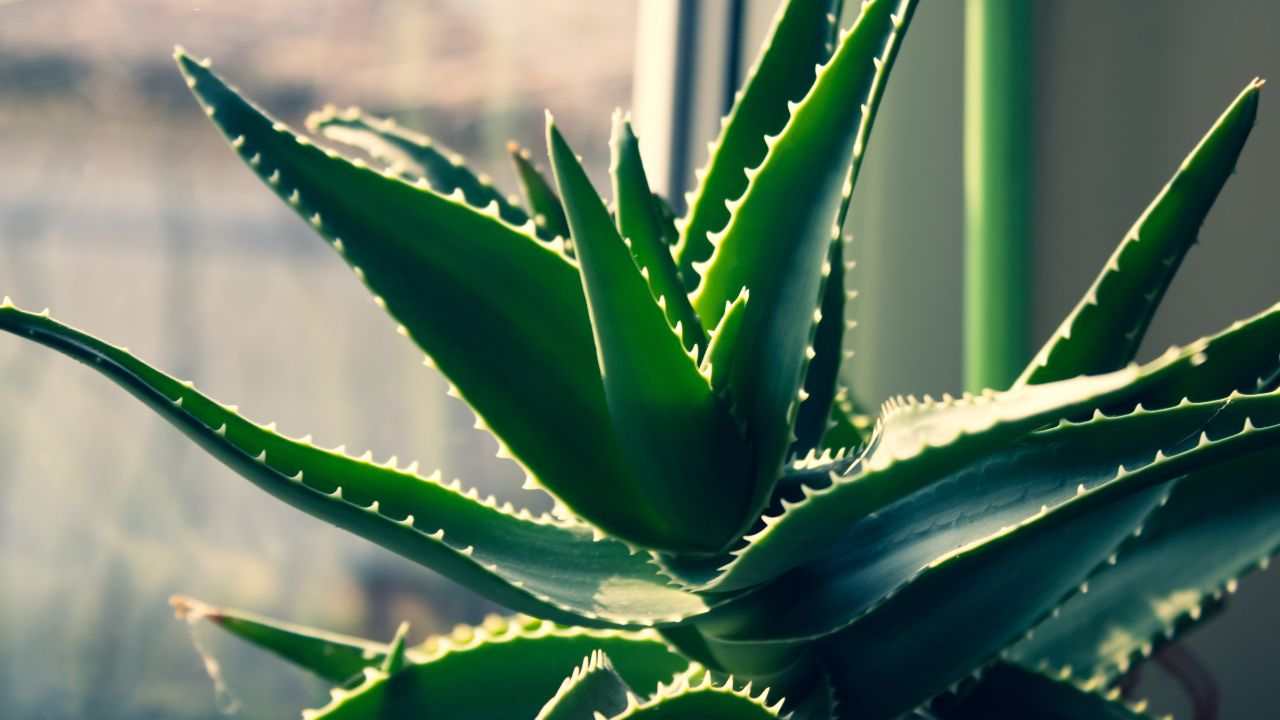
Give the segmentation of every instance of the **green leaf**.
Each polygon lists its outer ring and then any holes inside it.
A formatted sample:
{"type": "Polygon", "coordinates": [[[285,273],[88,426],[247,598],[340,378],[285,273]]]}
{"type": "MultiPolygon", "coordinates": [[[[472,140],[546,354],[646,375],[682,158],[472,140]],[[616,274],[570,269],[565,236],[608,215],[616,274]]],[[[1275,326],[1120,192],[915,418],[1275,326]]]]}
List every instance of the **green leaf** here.
{"type": "Polygon", "coordinates": [[[600,650],[595,650],[563,681],[558,691],[542,708],[535,720],[593,720],[598,715],[610,716],[623,712],[630,703],[631,691],[614,669],[607,656],[600,650]]]}
{"type": "Polygon", "coordinates": [[[805,374],[803,398],[800,404],[795,425],[796,442],[792,449],[800,455],[823,445],[824,436],[832,427],[848,421],[835,403],[839,376],[844,353],[843,338],[846,326],[845,305],[849,297],[844,284],[844,241],[832,242],[828,262],[830,271],[825,283],[820,311],[821,317],[814,334],[813,343],[814,356],[805,374]]]}
{"type": "MultiPolygon", "coordinates": [[[[1120,466],[1113,480],[1075,490],[1074,497],[972,542],[958,545],[942,533],[936,557],[920,556],[924,566],[895,586],[898,565],[892,554],[883,560],[865,542],[878,528],[852,533],[833,555],[783,577],[761,598],[749,595],[698,621],[712,647],[719,643],[778,652],[787,645],[799,645],[843,622],[845,627],[819,644],[841,693],[864,718],[893,717],[968,675],[1044,619],[1129,536],[1144,533],[1142,523],[1166,500],[1172,482],[1184,474],[1273,448],[1280,435],[1280,394],[1222,401],[1217,408],[1205,405],[1174,419],[1204,426],[1135,468],[1120,466]],[[785,588],[792,602],[777,602],[785,588]],[[745,603],[757,602],[744,614],[745,603]]],[[[1150,429],[1164,426],[1172,414],[1123,420],[1150,429]]],[[[1104,437],[1113,427],[1096,427],[1094,438],[1104,437]]],[[[1078,593],[1091,593],[1090,581],[1078,586],[1078,593]]],[[[1008,467],[987,467],[994,476],[1004,473],[1008,467]]],[[[902,539],[889,536],[884,543],[890,547],[902,539]]]]}
{"type": "Polygon", "coordinates": [[[1157,483],[1224,462],[1234,452],[1248,452],[1266,439],[1280,434],[1280,394],[1274,393],[1112,418],[1103,417],[1081,424],[1066,424],[996,452],[848,526],[831,552],[815,554],[819,558],[760,590],[730,601],[696,621],[699,627],[720,639],[757,642],[817,637],[848,624],[913,581],[920,572],[943,561],[958,548],[979,546],[984,540],[1030,527],[1084,494],[1114,483],[1157,483]]]}
{"type": "Polygon", "coordinates": [[[676,214],[668,202],[661,196],[655,193],[651,197],[654,206],[659,217],[659,225],[662,231],[662,240],[669,246],[673,246],[678,242],[679,236],[676,226],[676,214]]]}
{"type": "Polygon", "coordinates": [[[1145,702],[1136,703],[1131,707],[1119,700],[1117,689],[1115,699],[1101,694],[1094,689],[1081,687],[1063,679],[1053,678],[1006,663],[997,663],[987,670],[973,688],[958,699],[936,702],[934,709],[939,720],[989,720],[993,718],[1034,718],[1038,720],[1143,720],[1150,717],[1144,713],[1145,702]]]}
{"type": "Polygon", "coordinates": [[[681,676],[670,687],[660,687],[657,693],[642,701],[633,704],[624,712],[611,716],[610,720],[773,720],[781,717],[782,697],[770,705],[768,688],[755,695],[751,684],[738,685],[730,678],[721,684],[714,681],[710,673],[696,669],[681,676]]]}
{"type": "Polygon", "coordinates": [[[727,409],[698,368],[695,356],[683,348],[677,329],[673,331],[574,154],[548,118],[548,140],[554,173],[563,200],[582,270],[581,275],[593,327],[608,406],[632,472],[613,472],[609,492],[621,488],[648,512],[648,537],[662,537],[662,546],[679,551],[716,552],[735,539],[752,520],[749,497],[741,488],[742,477],[748,474],[743,441],[727,409]]]}
{"type": "Polygon", "coordinates": [[[611,172],[616,208],[618,230],[627,243],[636,265],[646,277],[651,292],[663,306],[669,325],[682,327],[682,339],[685,348],[705,350],[707,346],[707,335],[690,303],[664,236],[664,219],[649,187],[639,151],[639,144],[628,118],[615,111],[611,141],[612,155],[611,172]]]}
{"type": "Polygon", "coordinates": [[[798,485],[798,495],[779,508],[770,508],[755,529],[729,555],[716,558],[665,558],[665,570],[697,589],[720,591],[745,588],[770,581],[814,554],[812,549],[832,547],[850,525],[925,488],[944,477],[991,456],[1037,428],[1137,393],[1144,386],[1190,365],[1199,350],[1192,348],[1164,357],[1143,368],[1132,367],[1105,375],[1034,386],[1023,386],[1007,392],[931,400],[900,399],[887,403],[874,436],[860,458],[843,460],[831,467],[801,461],[793,465],[788,474],[799,476],[783,483],[798,485]]]}
{"type": "Polygon", "coordinates": [[[510,142],[507,146],[528,207],[534,218],[536,226],[543,229],[545,233],[558,237],[569,238],[569,230],[561,202],[553,187],[535,164],[529,150],[520,146],[514,142],[510,142]]]}
{"type": "Polygon", "coordinates": [[[675,253],[685,286],[691,289],[698,285],[698,274],[693,265],[710,257],[713,247],[708,235],[722,230],[729,221],[730,212],[725,203],[740,198],[747,186],[746,171],[759,165],[767,151],[765,139],[778,133],[787,124],[790,114],[787,104],[802,99],[814,82],[816,66],[825,60],[824,42],[830,35],[832,22],[827,16],[828,8],[825,3],[808,0],[789,0],[781,5],[759,55],[750,71],[730,113],[722,122],[719,138],[712,145],[707,165],[696,173],[699,185],[689,199],[689,211],[675,253]]]}
{"type": "Polygon", "coordinates": [[[315,720],[429,717],[433,720],[473,720],[477,718],[532,718],[584,657],[598,650],[608,654],[619,676],[629,687],[651,689],[686,668],[688,661],[668,649],[655,632],[596,631],[560,627],[538,621],[518,621],[491,628],[459,628],[452,636],[435,638],[420,647],[421,658],[393,676],[376,670],[365,670],[366,680],[354,690],[334,690],[332,702],[320,710],[305,712],[303,716],[315,720]]]}
{"type": "Polygon", "coordinates": [[[1117,369],[1133,359],[1156,309],[1188,250],[1195,242],[1202,223],[1234,167],[1256,117],[1261,80],[1251,81],[1184,161],[1169,182],[1131,228],[1088,291],[1017,381],[1021,384],[1046,382],[1083,374],[1093,374],[1117,369]]]}
{"type": "Polygon", "coordinates": [[[1046,515],[1044,519],[1009,531],[977,546],[957,549],[951,556],[923,571],[918,578],[887,599],[848,628],[822,641],[822,651],[839,693],[852,717],[880,720],[898,716],[969,676],[1035,623],[1078,584],[1159,502],[1165,489],[1123,482],[1090,492],[1046,515]]]}
{"type": "Polygon", "coordinates": [[[585,525],[530,514],[463,488],[457,481],[446,485],[437,473],[425,478],[416,474],[416,463],[400,470],[394,458],[383,464],[345,455],[342,449],[328,450],[277,434],[272,424],[258,425],[197,391],[194,386],[162,374],[123,351],[44,316],[21,311],[6,300],[0,307],[0,328],[69,355],[109,378],[150,407],[220,461],[278,499],[431,568],[513,609],[570,623],[596,626],[639,625],[666,622],[705,611],[707,603],[692,593],[676,590],[645,558],[618,541],[593,538],[593,531],[585,525]]]}
{"type": "Polygon", "coordinates": [[[384,660],[381,664],[379,669],[388,674],[394,674],[403,669],[406,659],[405,644],[409,628],[409,622],[402,622],[399,626],[384,660]]]}
{"type": "Polygon", "coordinates": [[[364,668],[382,666],[388,658],[389,646],[360,638],[342,635],[291,624],[228,608],[214,607],[193,598],[174,596],[170,602],[179,618],[191,622],[208,621],[232,634],[306,670],[334,684],[343,684],[360,675],[364,668]]]}
{"type": "Polygon", "coordinates": [[[1193,362],[1174,372],[1167,373],[1145,386],[1135,399],[1147,407],[1167,407],[1187,399],[1198,401],[1222,397],[1234,392],[1253,393],[1269,389],[1280,366],[1280,302],[1266,310],[1245,320],[1236,322],[1217,334],[1199,339],[1186,347],[1194,349],[1193,362]]]}
{"type": "MultiPolygon", "coordinates": [[[[422,134],[401,127],[394,120],[370,116],[353,107],[342,112],[331,106],[309,116],[305,123],[308,129],[329,139],[361,150],[387,165],[390,171],[411,180],[423,178],[432,189],[445,196],[460,191],[468,204],[478,209],[495,204],[500,218],[511,225],[524,225],[531,218],[494,187],[491,177],[473,172],[467,167],[462,156],[422,134]]],[[[540,230],[539,236],[549,240],[553,236],[540,230]]]]}
{"type": "Polygon", "coordinates": [[[707,264],[702,283],[693,295],[693,304],[706,327],[716,326],[726,306],[745,286],[754,298],[746,309],[729,383],[736,406],[745,421],[753,454],[752,505],[759,508],[768,498],[790,445],[816,323],[831,243],[840,241],[838,222],[845,197],[852,191],[852,179],[859,165],[876,105],[901,37],[915,5],[914,0],[876,0],[866,4],[852,31],[844,36],[833,58],[820,70],[811,90],[797,106],[780,134],[766,139],[769,149],[760,165],[751,171],[746,191],[730,204],[732,216],[707,264]]]}
{"type": "Polygon", "coordinates": [[[660,545],[663,538],[645,533],[652,525],[651,509],[643,496],[627,494],[627,487],[614,487],[608,497],[598,491],[601,479],[614,477],[625,467],[605,402],[586,305],[576,267],[552,245],[536,240],[529,225],[514,229],[489,210],[480,212],[458,199],[374,171],[311,144],[253,107],[200,62],[179,51],[176,58],[193,92],[250,167],[333,244],[412,339],[419,344],[477,414],[482,427],[490,428],[501,440],[500,454],[509,454],[527,471],[529,482],[550,492],[571,510],[606,531],[648,545],[660,545]]]}
{"type": "Polygon", "coordinates": [[[1128,540],[1115,555],[1113,561],[1090,578],[1090,592],[1069,599],[1055,616],[1038,627],[1034,636],[1014,647],[1012,658],[1030,665],[1063,668],[1091,686],[1106,686],[1208,614],[1206,609],[1237,589],[1240,576],[1267,565],[1280,546],[1280,483],[1275,480],[1280,463],[1280,451],[1268,450],[1198,471],[1179,481],[1167,504],[1152,516],[1141,536],[1128,540]]]}
{"type": "Polygon", "coordinates": [[[712,388],[717,392],[727,396],[731,396],[729,385],[736,357],[735,350],[739,342],[750,291],[744,287],[739,294],[732,302],[728,303],[719,323],[712,333],[702,366],[703,373],[708,375],[712,388]]]}

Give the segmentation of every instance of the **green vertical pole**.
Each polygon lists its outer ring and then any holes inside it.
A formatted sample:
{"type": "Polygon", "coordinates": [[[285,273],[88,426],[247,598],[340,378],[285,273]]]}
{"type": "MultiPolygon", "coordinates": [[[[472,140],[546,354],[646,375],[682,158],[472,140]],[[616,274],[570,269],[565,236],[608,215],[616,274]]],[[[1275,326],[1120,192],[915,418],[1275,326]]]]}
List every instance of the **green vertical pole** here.
{"type": "Polygon", "coordinates": [[[965,0],[964,161],[965,239],[964,302],[964,373],[966,390],[976,392],[985,388],[1005,389],[1014,381],[1028,359],[1029,345],[1032,136],[1031,131],[1031,0],[965,0]]]}

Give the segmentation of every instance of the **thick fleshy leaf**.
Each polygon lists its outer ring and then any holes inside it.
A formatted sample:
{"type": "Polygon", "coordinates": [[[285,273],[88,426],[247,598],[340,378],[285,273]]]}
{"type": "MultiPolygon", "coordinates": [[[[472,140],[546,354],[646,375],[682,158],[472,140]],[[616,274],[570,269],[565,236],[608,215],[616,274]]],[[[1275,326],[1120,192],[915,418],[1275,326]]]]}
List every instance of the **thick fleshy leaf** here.
{"type": "Polygon", "coordinates": [[[394,674],[398,672],[406,665],[406,650],[405,645],[410,626],[408,622],[401,622],[391,643],[383,661],[379,666],[380,670],[389,674],[394,674]]]}
{"type": "Polygon", "coordinates": [[[639,145],[628,118],[615,111],[611,141],[612,155],[611,172],[618,230],[628,245],[636,265],[645,276],[652,293],[662,305],[668,322],[673,326],[680,323],[684,348],[706,350],[707,335],[690,303],[671,254],[671,250],[664,237],[664,219],[650,189],[640,156],[639,145]]]}
{"type": "Polygon", "coordinates": [[[671,686],[660,687],[659,692],[642,701],[634,703],[624,712],[611,716],[609,720],[774,720],[782,717],[783,698],[770,699],[769,688],[762,688],[757,695],[750,683],[743,685],[736,683],[732,678],[718,683],[711,674],[699,669],[694,669],[677,678],[671,686]]]}
{"type": "Polygon", "coordinates": [[[998,663],[985,671],[976,685],[959,699],[935,702],[934,713],[939,720],[991,720],[995,718],[1022,718],[1040,720],[1148,720],[1144,702],[1127,705],[1117,697],[1109,697],[1059,678],[1053,678],[1006,663],[998,663]]]}
{"type": "Polygon", "coordinates": [[[820,302],[831,243],[840,241],[839,217],[861,159],[879,97],[915,4],[914,0],[874,0],[864,5],[853,30],[844,36],[831,60],[820,70],[811,90],[790,112],[790,118],[779,134],[767,139],[768,153],[755,169],[741,198],[730,203],[732,216],[705,267],[702,283],[693,294],[693,304],[706,328],[717,325],[727,303],[746,287],[754,298],[746,308],[729,383],[734,402],[746,424],[754,458],[751,504],[758,508],[767,500],[790,446],[806,368],[811,358],[814,327],[821,318],[820,302]]]}
{"type": "Polygon", "coordinates": [[[1280,302],[1248,319],[1236,322],[1217,334],[1199,339],[1187,347],[1200,349],[1193,362],[1176,372],[1166,373],[1155,382],[1149,384],[1133,399],[1150,408],[1171,406],[1185,399],[1200,401],[1223,397],[1234,392],[1253,393],[1273,389],[1280,366],[1280,302]]]}
{"type": "Polygon", "coordinates": [[[839,424],[843,411],[835,402],[842,361],[844,357],[843,340],[846,327],[845,306],[849,296],[844,283],[844,241],[832,242],[828,260],[829,272],[823,292],[820,320],[815,331],[813,341],[813,357],[805,374],[803,398],[799,406],[794,432],[797,439],[793,447],[794,452],[801,455],[821,446],[828,431],[839,424]]]}
{"type": "Polygon", "coordinates": [[[608,406],[629,466],[613,472],[608,490],[628,496],[649,524],[648,537],[662,537],[662,547],[679,551],[716,552],[738,537],[753,519],[742,479],[749,475],[744,442],[727,408],[698,367],[695,355],[683,348],[677,329],[673,330],[576,157],[554,125],[548,121],[548,140],[554,173],[564,204],[581,268],[608,406]]]}
{"type": "Polygon", "coordinates": [[[711,385],[715,391],[732,399],[729,384],[736,357],[735,349],[739,341],[749,297],[749,290],[744,288],[732,302],[728,303],[719,324],[713,331],[702,366],[703,372],[709,376],[711,385]]]}
{"type": "Polygon", "coordinates": [[[1014,648],[1011,657],[1034,667],[1062,668],[1091,686],[1104,687],[1206,615],[1205,607],[1236,591],[1240,576],[1267,565],[1280,547],[1280,482],[1276,482],[1280,451],[1272,450],[1240,458],[1192,474],[1178,482],[1167,504],[1150,519],[1140,537],[1130,539],[1115,553],[1115,562],[1104,567],[1090,579],[1090,593],[1070,598],[1055,616],[1038,626],[1034,635],[1014,648]]]}
{"type": "Polygon", "coordinates": [[[600,650],[595,650],[563,681],[558,691],[542,708],[534,720],[595,720],[597,715],[612,716],[625,711],[630,703],[631,691],[614,669],[607,656],[600,650]]]}
{"type": "Polygon", "coordinates": [[[438,473],[426,478],[416,474],[416,463],[403,470],[392,459],[383,465],[345,455],[342,449],[328,450],[278,434],[272,425],[259,425],[197,391],[194,386],[160,373],[124,351],[41,315],[24,312],[7,303],[0,307],[0,328],[67,354],[108,377],[162,416],[208,452],[268,493],[306,512],[429,567],[513,609],[567,622],[594,626],[637,625],[666,622],[705,611],[707,602],[693,594],[672,588],[642,554],[635,554],[622,542],[594,538],[590,527],[516,510],[454,483],[443,484],[438,473]]]}
{"type": "Polygon", "coordinates": [[[1192,364],[1199,346],[1169,354],[1143,368],[1132,367],[1109,374],[1035,386],[1023,386],[1007,392],[934,401],[896,400],[887,404],[875,434],[860,458],[847,458],[830,467],[820,462],[813,467],[803,461],[792,467],[785,484],[797,485],[794,493],[780,508],[768,510],[755,530],[725,557],[707,559],[687,558],[663,559],[666,571],[700,589],[721,591],[765,584],[814,555],[814,548],[831,548],[851,525],[1010,445],[1037,428],[1137,393],[1144,386],[1192,364]]]}
{"type": "Polygon", "coordinates": [[[816,66],[823,63],[828,53],[824,45],[835,22],[829,17],[827,3],[810,0],[789,0],[781,4],[770,31],[729,115],[723,120],[719,138],[711,146],[707,165],[696,173],[699,185],[689,199],[689,209],[675,253],[685,286],[692,289],[699,283],[693,264],[707,260],[712,255],[712,244],[707,235],[724,230],[731,214],[725,203],[740,198],[747,186],[746,171],[758,166],[768,151],[765,139],[778,133],[787,123],[790,115],[788,104],[802,99],[814,82],[816,66]]]}
{"type": "Polygon", "coordinates": [[[666,199],[655,193],[651,197],[660,219],[659,226],[661,228],[663,241],[669,246],[674,246],[678,241],[679,235],[676,226],[676,214],[666,199]]]}
{"type": "Polygon", "coordinates": [[[1081,300],[1019,378],[1018,384],[1054,381],[1082,374],[1093,374],[1118,369],[1133,359],[1156,309],[1188,250],[1196,240],[1200,227],[1235,165],[1256,117],[1261,80],[1254,80],[1245,88],[1178,168],[1173,177],[1131,228],[1081,300]]]}
{"type": "Polygon", "coordinates": [[[449,197],[374,171],[310,144],[252,106],[201,63],[179,51],[176,58],[196,97],[252,169],[338,249],[410,338],[422,347],[479,417],[502,441],[502,449],[528,470],[531,482],[549,491],[571,510],[605,530],[643,544],[661,545],[662,536],[650,536],[650,509],[642,496],[628,496],[626,486],[612,486],[609,494],[599,492],[601,479],[614,477],[625,467],[605,402],[586,305],[576,267],[552,245],[536,240],[528,223],[523,230],[501,221],[492,205],[481,213],[461,200],[461,192],[449,197]]]}
{"type": "Polygon", "coordinates": [[[424,179],[433,190],[446,196],[460,190],[470,206],[483,209],[492,203],[496,204],[499,217],[512,225],[524,225],[531,217],[514,204],[495,187],[491,179],[468,168],[463,157],[427,136],[400,126],[392,119],[372,117],[355,107],[340,111],[330,106],[306,118],[306,128],[331,140],[359,149],[387,165],[389,170],[410,180],[424,179]]]}
{"type": "Polygon", "coordinates": [[[390,645],[355,637],[342,635],[292,624],[233,609],[211,606],[193,598],[174,596],[170,602],[179,618],[191,622],[208,621],[222,629],[334,684],[343,684],[360,675],[365,667],[381,667],[388,657],[390,645]]]}
{"type": "Polygon", "coordinates": [[[334,690],[331,702],[322,709],[304,712],[304,717],[315,720],[429,717],[433,720],[473,720],[477,718],[532,718],[585,656],[599,650],[608,654],[619,676],[630,686],[647,693],[686,668],[687,660],[670,651],[655,632],[596,631],[560,627],[539,621],[519,620],[474,628],[460,627],[450,636],[433,638],[414,649],[417,659],[394,676],[375,669],[366,670],[364,682],[352,690],[334,690]]]}
{"type": "Polygon", "coordinates": [[[535,164],[531,152],[511,141],[508,145],[508,151],[513,163],[528,209],[533,216],[536,225],[550,235],[565,238],[569,237],[569,230],[561,202],[553,187],[535,164]]]}
{"type": "Polygon", "coordinates": [[[760,590],[733,600],[696,621],[700,628],[720,639],[756,642],[813,638],[834,631],[858,619],[962,548],[978,548],[988,539],[1024,531],[1033,534],[1036,522],[1052,522],[1051,515],[1083,495],[1116,483],[1156,483],[1170,481],[1183,474],[1232,462],[1233,453],[1251,452],[1280,435],[1280,394],[1274,393],[1095,420],[1038,433],[1006,449],[992,453],[959,472],[951,474],[851,525],[831,551],[760,590]]]}
{"type": "Polygon", "coordinates": [[[1117,483],[1082,496],[1036,522],[1017,528],[975,547],[961,549],[928,570],[848,628],[822,642],[822,649],[847,715],[868,720],[888,720],[921,704],[974,672],[1046,614],[1158,505],[1166,488],[1117,483]]]}

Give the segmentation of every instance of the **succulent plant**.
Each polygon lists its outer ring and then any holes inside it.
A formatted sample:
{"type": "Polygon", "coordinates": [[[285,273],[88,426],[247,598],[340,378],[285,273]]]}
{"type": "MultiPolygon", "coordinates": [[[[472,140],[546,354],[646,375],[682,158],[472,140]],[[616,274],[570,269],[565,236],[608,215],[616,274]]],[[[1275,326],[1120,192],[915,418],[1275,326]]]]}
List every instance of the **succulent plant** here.
{"type": "Polygon", "coordinates": [[[341,255],[406,337],[417,344],[535,488],[555,498],[556,512],[539,516],[392,460],[379,463],[278,433],[99,339],[4,301],[0,327],[77,359],[126,389],[235,471],[277,498],[444,574],[521,614],[407,646],[403,629],[390,644],[339,636],[177,598],[180,615],[210,620],[335,684],[332,701],[309,717],[766,718],[889,718],[916,712],[941,717],[1139,718],[1143,708],[1121,702],[1118,681],[1135,665],[1209,615],[1243,572],[1264,566],[1280,540],[1280,487],[1268,477],[1280,456],[1280,305],[1141,365],[1132,362],[1152,315],[1234,165],[1255,119],[1261,81],[1249,82],[1135,223],[1092,286],[1012,387],[959,397],[890,399],[873,418],[860,414],[840,379],[846,298],[843,225],[877,109],[915,0],[870,0],[847,31],[838,30],[839,3],[796,0],[783,5],[680,219],[650,189],[627,115],[612,119],[612,206],[600,198],[564,137],[548,116],[549,180],[520,147],[512,148],[525,200],[510,199],[453,152],[389,121],[331,109],[311,117],[313,132],[371,155],[372,162],[343,157],[272,119],[181,49],[176,62],[198,101],[246,163],[341,255]]]}

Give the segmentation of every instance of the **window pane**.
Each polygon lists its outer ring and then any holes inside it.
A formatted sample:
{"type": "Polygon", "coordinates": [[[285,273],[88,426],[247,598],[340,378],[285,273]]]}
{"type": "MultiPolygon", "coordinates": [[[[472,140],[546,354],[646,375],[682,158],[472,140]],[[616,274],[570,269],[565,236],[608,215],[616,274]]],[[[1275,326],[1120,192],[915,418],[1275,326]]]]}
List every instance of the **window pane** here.
{"type": "MultiPolygon", "coordinates": [[[[520,473],[494,456],[494,440],[471,429],[471,413],[444,395],[445,384],[397,334],[345,266],[241,165],[192,100],[169,58],[174,41],[215,60],[217,70],[295,128],[322,103],[357,104],[428,132],[514,193],[505,141],[519,139],[542,158],[543,108],[551,108],[603,183],[609,111],[630,99],[635,3],[567,0],[379,0],[219,0],[215,2],[0,0],[0,241],[0,292],[29,307],[51,306],[59,317],[121,344],[260,421],[275,420],[290,435],[313,433],[319,443],[413,460],[519,503],[546,508],[543,498],[518,490],[520,473]]],[[[492,609],[452,584],[273,501],[200,452],[127,396],[75,364],[6,336],[0,345],[0,656],[0,692],[12,717],[213,717],[215,698],[185,629],[171,620],[166,598],[179,592],[324,627],[388,638],[401,616],[414,620],[413,639],[492,609]]],[[[206,628],[193,629],[220,661],[229,687],[252,717],[288,716],[327,699],[319,684],[206,628]]]]}

